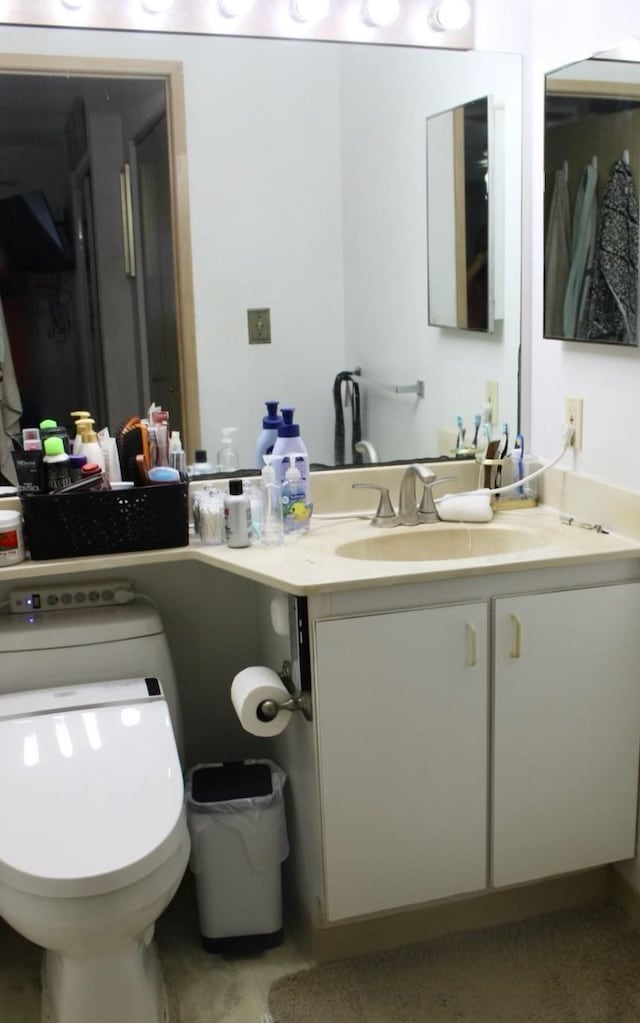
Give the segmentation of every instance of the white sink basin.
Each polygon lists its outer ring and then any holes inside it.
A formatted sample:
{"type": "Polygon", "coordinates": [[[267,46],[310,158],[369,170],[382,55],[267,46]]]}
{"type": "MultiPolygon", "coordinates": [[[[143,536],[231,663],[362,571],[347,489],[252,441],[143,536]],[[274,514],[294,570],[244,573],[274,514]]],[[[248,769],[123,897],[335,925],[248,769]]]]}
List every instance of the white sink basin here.
{"type": "Polygon", "coordinates": [[[442,526],[436,524],[416,527],[399,533],[392,529],[387,532],[379,532],[365,539],[348,542],[337,547],[335,552],[339,557],[372,561],[423,561],[464,559],[517,553],[544,544],[546,539],[535,533],[509,528],[479,526],[442,526]]]}

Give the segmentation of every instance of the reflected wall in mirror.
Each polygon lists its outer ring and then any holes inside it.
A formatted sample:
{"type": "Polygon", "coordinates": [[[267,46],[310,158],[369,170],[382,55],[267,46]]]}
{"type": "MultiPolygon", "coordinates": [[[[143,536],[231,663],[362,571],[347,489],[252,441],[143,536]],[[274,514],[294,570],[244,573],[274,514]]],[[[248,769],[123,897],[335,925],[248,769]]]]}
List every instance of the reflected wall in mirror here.
{"type": "MultiPolygon", "coordinates": [[[[267,399],[294,406],[313,463],[334,463],[334,381],[340,372],[362,366],[362,433],[382,461],[432,456],[453,451],[457,414],[469,424],[482,407],[485,379],[499,382],[499,418],[517,422],[520,301],[521,60],[518,56],[317,42],[151,34],[7,28],[3,34],[4,51],[75,54],[84,61],[112,53],[131,62],[179,60],[184,84],[186,157],[173,163],[172,188],[188,180],[195,327],[201,434],[190,446],[203,446],[214,461],[222,428],[233,425],[241,467],[254,467],[254,447],[267,399]],[[510,220],[504,256],[510,273],[504,319],[492,336],[429,326],[427,306],[426,185],[425,120],[433,114],[490,93],[504,105],[510,220]],[[271,344],[249,345],[247,309],[271,309],[271,344]],[[395,392],[394,386],[414,383],[425,380],[425,397],[395,392]]],[[[178,293],[178,320],[185,301],[178,293]]]]}
{"type": "Polygon", "coordinates": [[[545,103],[545,285],[544,332],[546,337],[633,346],[638,346],[638,189],[640,177],[640,71],[638,65],[596,57],[560,69],[547,76],[545,103]]]}
{"type": "Polygon", "coordinates": [[[493,153],[493,105],[491,97],[482,97],[427,119],[427,194],[429,323],[433,325],[491,331],[494,324],[494,238],[495,196],[492,188],[497,154],[493,153]]]}

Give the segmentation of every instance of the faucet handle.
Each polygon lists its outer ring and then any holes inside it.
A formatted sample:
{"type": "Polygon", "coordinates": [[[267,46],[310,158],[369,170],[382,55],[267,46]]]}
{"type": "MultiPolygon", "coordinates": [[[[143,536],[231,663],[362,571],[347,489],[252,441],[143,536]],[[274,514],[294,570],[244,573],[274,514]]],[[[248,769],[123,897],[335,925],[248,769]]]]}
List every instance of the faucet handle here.
{"type": "Polygon", "coordinates": [[[390,496],[389,490],[387,487],[371,484],[355,483],[351,485],[353,489],[369,489],[378,491],[380,495],[379,500],[378,507],[371,521],[371,526],[382,528],[388,528],[397,525],[398,521],[390,496]]]}
{"type": "Polygon", "coordinates": [[[432,480],[423,483],[423,492],[418,511],[418,515],[428,515],[432,521],[435,509],[432,493],[433,487],[438,484],[451,481],[455,481],[457,477],[452,476],[450,477],[437,477],[432,480]]]}

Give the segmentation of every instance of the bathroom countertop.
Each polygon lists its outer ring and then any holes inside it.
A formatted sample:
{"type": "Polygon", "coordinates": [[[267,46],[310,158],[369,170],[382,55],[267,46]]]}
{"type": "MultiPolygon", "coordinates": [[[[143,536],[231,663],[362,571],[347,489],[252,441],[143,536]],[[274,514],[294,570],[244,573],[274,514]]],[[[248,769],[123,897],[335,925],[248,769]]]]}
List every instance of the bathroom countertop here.
{"type": "Polygon", "coordinates": [[[288,538],[276,548],[251,547],[235,550],[222,546],[204,546],[196,539],[188,547],[94,557],[32,562],[27,560],[19,564],[0,568],[0,580],[24,582],[28,578],[42,579],[66,574],[127,569],[136,566],[195,560],[216,569],[233,573],[288,593],[308,595],[324,592],[385,586],[602,561],[640,558],[640,540],[563,523],[557,510],[547,506],[497,512],[491,522],[472,527],[491,532],[507,528],[525,533],[532,546],[508,553],[450,559],[407,561],[372,561],[341,557],[335,553],[337,547],[347,542],[420,531],[456,530],[465,531],[465,525],[446,523],[381,530],[375,529],[363,518],[344,519],[315,517],[308,533],[288,538]]]}

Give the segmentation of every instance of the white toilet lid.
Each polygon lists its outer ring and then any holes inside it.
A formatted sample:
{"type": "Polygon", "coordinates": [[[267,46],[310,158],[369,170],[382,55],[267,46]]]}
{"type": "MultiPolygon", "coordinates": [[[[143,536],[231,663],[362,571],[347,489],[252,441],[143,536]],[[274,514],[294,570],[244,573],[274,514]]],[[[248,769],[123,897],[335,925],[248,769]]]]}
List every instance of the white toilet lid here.
{"type": "Polygon", "coordinates": [[[84,690],[96,690],[97,686],[19,695],[18,702],[0,703],[0,881],[33,894],[62,897],[100,894],[129,885],[154,871],[181,845],[184,830],[183,779],[167,705],[161,697],[115,702],[127,695],[127,682],[115,682],[105,703],[76,696],[84,690]],[[75,706],[48,707],[42,696],[73,693],[75,706]],[[27,708],[30,696],[35,698],[34,708],[27,708]]]}

